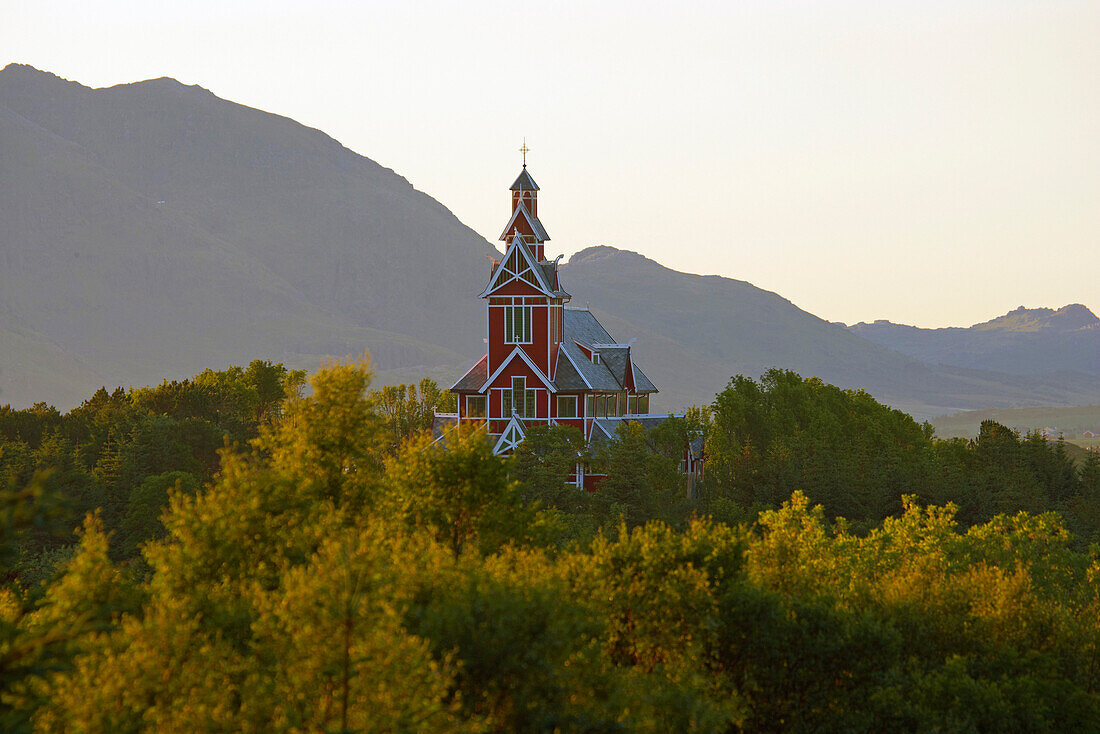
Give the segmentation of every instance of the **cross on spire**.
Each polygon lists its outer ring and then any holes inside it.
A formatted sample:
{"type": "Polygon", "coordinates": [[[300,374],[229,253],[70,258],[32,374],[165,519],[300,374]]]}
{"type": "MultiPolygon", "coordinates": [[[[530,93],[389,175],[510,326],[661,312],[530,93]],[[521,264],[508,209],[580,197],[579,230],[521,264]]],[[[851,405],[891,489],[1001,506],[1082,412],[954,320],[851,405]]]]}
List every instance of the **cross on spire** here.
{"type": "Polygon", "coordinates": [[[518,150],[523,154],[523,168],[526,168],[526,154],[530,150],[526,145],[524,138],[522,147],[518,150]]]}

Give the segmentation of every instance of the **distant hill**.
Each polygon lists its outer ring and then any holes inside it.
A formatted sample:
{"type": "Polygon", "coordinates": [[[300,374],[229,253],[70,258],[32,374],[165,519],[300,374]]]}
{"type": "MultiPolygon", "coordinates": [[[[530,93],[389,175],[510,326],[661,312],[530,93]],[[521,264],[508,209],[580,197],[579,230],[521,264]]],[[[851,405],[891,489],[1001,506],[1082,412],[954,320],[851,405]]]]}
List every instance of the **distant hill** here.
{"type": "Polygon", "coordinates": [[[443,364],[459,365],[481,349],[483,306],[469,297],[470,283],[483,280],[489,244],[438,203],[386,168],[291,120],[222,100],[205,90],[162,79],[95,90],[25,66],[11,65],[0,72],[0,223],[0,342],[23,345],[0,353],[0,402],[23,404],[41,398],[68,406],[102,383],[142,384],[261,356],[314,367],[324,356],[360,353],[368,346],[382,368],[412,373],[443,364]],[[45,371],[28,365],[52,363],[45,371]]]}
{"type": "Polygon", "coordinates": [[[849,330],[867,339],[930,363],[1022,374],[1046,372],[1069,369],[1100,376],[1100,319],[1082,304],[1072,304],[1056,310],[1048,308],[1027,309],[1023,306],[995,319],[966,328],[926,329],[883,321],[855,324],[849,330]]]}
{"type": "MultiPolygon", "coordinates": [[[[220,99],[206,90],[165,78],[95,90],[21,64],[0,70],[0,402],[23,406],[42,400],[69,409],[102,385],[143,385],[262,357],[312,369],[325,357],[372,352],[382,380],[401,381],[429,374],[444,383],[460,375],[483,350],[484,306],[477,298],[489,273],[484,256],[498,251],[439,203],[390,170],[291,120],[220,99]]],[[[658,408],[709,402],[734,373],[758,374],[772,365],[790,368],[846,386],[867,388],[879,398],[923,417],[965,408],[1100,402],[1100,384],[1080,372],[1035,376],[927,365],[802,311],[781,297],[737,280],[678,273],[635,254],[599,246],[577,253],[562,269],[562,282],[580,304],[587,300],[619,339],[637,338],[636,359],[661,388],[658,408]]],[[[512,172],[502,172],[501,207],[512,172]]]]}
{"type": "Polygon", "coordinates": [[[1072,405],[1091,402],[1100,391],[1100,382],[1085,374],[1065,372],[1041,376],[996,373],[990,371],[930,365],[860,337],[841,325],[829,323],[796,307],[787,299],[744,282],[717,276],[700,276],[673,271],[636,253],[595,246],[577,253],[561,268],[561,281],[577,303],[586,302],[618,339],[637,337],[635,349],[639,363],[662,390],[661,405],[674,408],[720,390],[734,373],[756,376],[771,367],[784,367],[846,387],[866,389],[881,400],[923,418],[967,408],[1042,405],[1072,405]]]}

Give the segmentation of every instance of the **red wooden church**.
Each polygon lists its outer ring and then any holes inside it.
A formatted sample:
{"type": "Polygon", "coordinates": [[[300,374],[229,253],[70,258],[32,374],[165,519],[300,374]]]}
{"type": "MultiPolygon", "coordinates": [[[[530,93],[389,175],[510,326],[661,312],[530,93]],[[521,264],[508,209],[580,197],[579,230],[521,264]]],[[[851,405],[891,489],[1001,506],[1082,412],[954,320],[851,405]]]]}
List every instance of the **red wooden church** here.
{"type": "MultiPolygon", "coordinates": [[[[669,415],[649,413],[651,397],[658,389],[633,361],[630,343],[618,343],[587,308],[569,307],[570,296],[558,279],[559,258],[547,260],[545,247],[550,238],[538,215],[538,188],[525,163],[511,189],[511,213],[501,235],[506,248],[502,259],[493,261],[489,283],[479,296],[486,301],[486,354],[450,388],[458,396],[458,413],[450,420],[487,422],[497,453],[508,453],[523,441],[527,427],[538,421],[577,427],[589,442],[612,439],[623,419],[657,424],[669,415]]],[[[574,479],[578,485],[591,484],[594,475],[586,479],[580,466],[574,479]]],[[[693,474],[693,451],[687,453],[685,470],[693,474]]]]}

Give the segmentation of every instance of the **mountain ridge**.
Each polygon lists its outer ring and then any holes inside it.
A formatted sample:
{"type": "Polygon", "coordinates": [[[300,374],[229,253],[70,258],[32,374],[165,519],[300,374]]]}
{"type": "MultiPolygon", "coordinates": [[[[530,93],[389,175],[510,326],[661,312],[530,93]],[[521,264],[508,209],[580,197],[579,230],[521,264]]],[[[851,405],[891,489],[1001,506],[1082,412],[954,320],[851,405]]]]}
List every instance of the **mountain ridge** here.
{"type": "Polygon", "coordinates": [[[1054,366],[1100,377],[1100,319],[1082,304],[1069,304],[1058,309],[1019,307],[1001,316],[971,326],[930,329],[898,324],[884,320],[859,323],[846,328],[862,337],[926,362],[969,368],[992,368],[1011,373],[1042,373],[1051,371],[1054,366]]]}
{"type": "Polygon", "coordinates": [[[637,337],[638,362],[663,391],[670,384],[671,407],[680,407],[685,393],[720,390],[733,374],[758,375],[773,367],[791,369],[848,388],[866,389],[881,400],[925,418],[971,407],[1021,407],[1047,401],[1065,405],[1088,400],[1100,387],[1091,377],[1070,370],[1041,377],[929,364],[869,340],[803,310],[781,295],[723,276],[682,274],[634,252],[596,245],[576,253],[561,269],[562,283],[578,302],[586,302],[617,338],[637,337]],[[669,349],[661,349],[652,368],[645,359],[650,339],[665,340],[677,334],[675,356],[693,355],[691,389],[680,388],[677,361],[668,359],[669,349]],[[710,308],[701,318],[693,304],[704,300],[710,308]],[[752,319],[739,321],[730,317],[737,313],[752,314],[752,319]],[[725,331],[725,341],[714,340],[710,334],[725,331]],[[645,281],[644,297],[632,284],[645,281]],[[648,323],[639,323],[638,313],[646,314],[648,323]],[[641,274],[638,267],[653,272],[641,274]]]}
{"type": "MultiPolygon", "coordinates": [[[[459,376],[483,350],[484,306],[477,297],[488,275],[483,255],[500,252],[437,201],[396,173],[317,130],[281,116],[221,99],[208,90],[165,77],[95,90],[30,67],[10,65],[0,72],[0,152],[6,165],[0,205],[0,337],[23,357],[0,349],[0,401],[26,405],[43,398],[69,408],[101,384],[141,385],[262,357],[313,369],[328,355],[339,357],[370,350],[384,379],[404,381],[428,373],[442,381],[459,376]]],[[[661,387],[660,406],[708,402],[734,373],[757,374],[771,366],[791,368],[851,387],[863,387],[925,416],[960,407],[1006,407],[1042,400],[1096,402],[1100,395],[1074,375],[1027,377],[936,368],[803,311],[780,295],[722,276],[678,273],[638,254],[603,246],[583,249],[562,266],[562,282],[578,305],[586,300],[617,338],[638,337],[637,362],[661,387]]]]}

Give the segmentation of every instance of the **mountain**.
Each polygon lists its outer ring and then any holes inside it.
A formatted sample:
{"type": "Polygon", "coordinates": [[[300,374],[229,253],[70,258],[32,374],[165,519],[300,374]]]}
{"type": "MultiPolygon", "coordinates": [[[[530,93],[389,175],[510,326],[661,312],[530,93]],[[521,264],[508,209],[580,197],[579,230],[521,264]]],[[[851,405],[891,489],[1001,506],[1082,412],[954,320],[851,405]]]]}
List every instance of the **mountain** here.
{"type": "Polygon", "coordinates": [[[415,372],[464,362],[481,349],[483,306],[469,295],[469,283],[484,280],[485,254],[495,250],[438,203],[392,171],[291,120],[222,100],[203,89],[163,79],[94,90],[26,66],[12,65],[0,72],[0,222],[0,342],[23,345],[0,353],[0,400],[23,404],[41,398],[69,405],[101,384],[142,384],[261,356],[313,367],[327,355],[359,354],[368,346],[382,369],[415,372]],[[28,374],[28,365],[48,362],[57,366],[28,374]]]}
{"type": "MultiPolygon", "coordinates": [[[[483,352],[484,306],[477,297],[489,273],[484,256],[498,251],[437,202],[392,171],[289,119],[223,100],[204,89],[165,78],[95,90],[24,65],[10,65],[0,75],[0,402],[23,406],[42,400],[69,409],[102,385],[143,385],[262,357],[312,369],[327,355],[340,357],[370,349],[383,381],[402,381],[428,374],[443,382],[456,378],[483,352]]],[[[634,253],[599,246],[577,253],[562,269],[562,282],[578,304],[587,301],[618,339],[636,338],[636,359],[661,389],[659,408],[709,402],[734,373],[757,375],[771,366],[787,367],[843,385],[867,388],[878,397],[923,417],[968,408],[1100,402],[1098,381],[1080,373],[1025,375],[926,364],[802,311],[778,295],[727,278],[677,273],[634,253]]]]}
{"type": "Polygon", "coordinates": [[[735,374],[758,375],[770,367],[783,367],[845,387],[866,389],[879,399],[923,418],[967,408],[1081,404],[1091,402],[1100,391],[1100,382],[1087,375],[1065,371],[1043,375],[1006,374],[982,370],[930,365],[868,340],[841,325],[829,323],[798,308],[786,299],[745,282],[717,276],[701,276],[676,272],[638,254],[607,247],[593,247],[575,254],[561,269],[561,281],[577,303],[588,303],[601,322],[619,339],[638,338],[634,348],[640,365],[662,390],[661,405],[673,408],[700,400],[699,395],[713,395],[735,374]]]}
{"type": "Polygon", "coordinates": [[[857,324],[848,328],[855,334],[926,362],[978,369],[992,369],[1016,374],[1039,373],[1069,369],[1100,376],[1100,319],[1082,304],[1071,304],[1056,310],[1048,308],[1029,309],[1022,306],[1000,317],[965,328],[927,329],[881,321],[857,324]]]}

